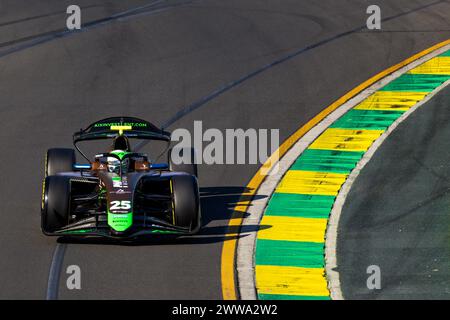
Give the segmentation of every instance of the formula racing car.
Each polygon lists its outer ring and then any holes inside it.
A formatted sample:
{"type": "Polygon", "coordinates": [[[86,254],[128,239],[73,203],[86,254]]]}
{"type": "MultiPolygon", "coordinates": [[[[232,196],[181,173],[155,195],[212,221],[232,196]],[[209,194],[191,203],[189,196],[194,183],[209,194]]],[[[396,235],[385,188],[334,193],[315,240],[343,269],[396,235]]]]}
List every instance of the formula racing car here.
{"type": "Polygon", "coordinates": [[[73,134],[73,145],[81,155],[88,160],[88,164],[77,164],[75,150],[66,148],[53,148],[48,150],[46,155],[41,212],[41,227],[44,234],[51,236],[102,236],[116,238],[132,238],[154,234],[195,234],[201,226],[200,202],[194,150],[190,148],[170,149],[170,133],[158,128],[149,122],[131,117],[116,117],[100,120],[73,134]],[[167,143],[168,163],[152,163],[146,154],[131,151],[130,139],[157,140],[167,143]],[[99,139],[112,139],[112,145],[109,151],[96,155],[92,161],[83,153],[77,144],[82,141],[98,140],[99,139]],[[190,161],[176,162],[172,161],[172,153],[177,151],[179,156],[190,161]]]}

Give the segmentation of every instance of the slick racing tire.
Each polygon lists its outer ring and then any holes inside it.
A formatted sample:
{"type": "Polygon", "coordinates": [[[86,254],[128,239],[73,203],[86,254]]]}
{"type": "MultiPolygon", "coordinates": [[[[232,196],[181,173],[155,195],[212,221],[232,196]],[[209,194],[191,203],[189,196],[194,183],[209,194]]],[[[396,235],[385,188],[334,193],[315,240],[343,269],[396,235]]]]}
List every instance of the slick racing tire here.
{"type": "Polygon", "coordinates": [[[199,193],[197,179],[191,175],[175,175],[171,179],[173,194],[173,211],[174,225],[181,227],[188,228],[190,233],[196,233],[201,226],[201,219],[200,208],[199,193]]]}
{"type": "Polygon", "coordinates": [[[169,149],[168,156],[169,169],[172,171],[186,172],[198,178],[198,174],[196,161],[195,152],[194,148],[172,148],[174,149],[169,149]],[[178,164],[174,163],[173,159],[175,156],[184,159],[186,156],[189,161],[187,163],[182,163],[178,164]]]}
{"type": "Polygon", "coordinates": [[[44,183],[43,204],[41,215],[41,227],[44,234],[51,234],[68,224],[70,204],[70,177],[62,176],[47,176],[44,183]]]}
{"type": "Polygon", "coordinates": [[[61,172],[68,172],[73,171],[73,167],[76,162],[75,152],[73,149],[65,148],[53,148],[48,150],[46,155],[45,172],[45,176],[51,176],[61,172]]]}

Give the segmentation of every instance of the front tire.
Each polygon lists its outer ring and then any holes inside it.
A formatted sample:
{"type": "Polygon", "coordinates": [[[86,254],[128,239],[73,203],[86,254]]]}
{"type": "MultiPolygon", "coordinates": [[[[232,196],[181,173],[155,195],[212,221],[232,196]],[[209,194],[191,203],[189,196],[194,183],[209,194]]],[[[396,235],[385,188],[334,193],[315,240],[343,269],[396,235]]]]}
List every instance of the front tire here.
{"type": "Polygon", "coordinates": [[[173,176],[171,181],[173,193],[173,211],[174,225],[181,227],[188,228],[190,233],[195,233],[201,228],[201,220],[199,194],[197,179],[191,175],[176,175],[178,176],[173,176]]]}
{"type": "Polygon", "coordinates": [[[67,225],[69,220],[70,200],[70,178],[65,176],[49,176],[45,178],[44,186],[43,205],[41,215],[41,227],[44,234],[51,234],[67,225]]]}
{"type": "Polygon", "coordinates": [[[67,148],[52,148],[47,151],[46,157],[45,172],[45,176],[51,176],[61,172],[69,172],[73,171],[73,167],[76,162],[75,150],[67,148]]]}

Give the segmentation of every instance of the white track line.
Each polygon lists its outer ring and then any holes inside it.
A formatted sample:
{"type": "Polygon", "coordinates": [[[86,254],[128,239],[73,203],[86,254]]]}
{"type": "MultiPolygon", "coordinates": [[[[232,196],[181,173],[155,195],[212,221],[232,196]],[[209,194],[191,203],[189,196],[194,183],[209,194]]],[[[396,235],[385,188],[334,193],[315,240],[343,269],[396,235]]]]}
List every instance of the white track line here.
{"type": "Polygon", "coordinates": [[[65,252],[68,244],[62,243],[57,243],[54,251],[50,268],[47,287],[46,300],[58,300],[58,295],[59,283],[65,252]]]}
{"type": "MultiPolygon", "coordinates": [[[[275,174],[266,176],[265,181],[261,184],[247,210],[248,216],[244,218],[242,225],[244,230],[252,229],[244,226],[254,226],[260,224],[267,203],[279,182],[293,163],[318,136],[340,117],[376,91],[403,74],[450,49],[449,44],[420,58],[378,81],[343,104],[330,114],[301,138],[293,146],[279,161],[279,171],[275,174]]],[[[396,127],[402,121],[416,109],[435,95],[440,90],[450,82],[446,82],[431,93],[423,100],[407,111],[388,128],[373,144],[365,154],[341,188],[332,209],[327,228],[325,246],[325,263],[331,299],[343,299],[339,279],[339,273],[334,270],[336,266],[336,243],[339,220],[343,204],[352,184],[362,168],[369,160],[379,146],[396,127]]],[[[255,263],[254,259],[257,231],[242,232],[238,241],[237,254],[237,279],[240,298],[244,300],[257,300],[255,277],[255,263]]]]}

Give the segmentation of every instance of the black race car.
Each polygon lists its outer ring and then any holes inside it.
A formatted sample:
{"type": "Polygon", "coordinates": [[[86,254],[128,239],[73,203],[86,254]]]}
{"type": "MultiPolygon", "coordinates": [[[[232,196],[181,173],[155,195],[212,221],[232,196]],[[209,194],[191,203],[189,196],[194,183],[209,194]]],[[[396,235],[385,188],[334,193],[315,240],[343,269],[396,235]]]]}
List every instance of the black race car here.
{"type": "Polygon", "coordinates": [[[179,164],[173,163],[171,155],[176,150],[168,149],[168,163],[150,163],[146,154],[133,152],[130,147],[130,139],[157,140],[167,142],[167,149],[170,144],[170,134],[147,121],[130,117],[115,117],[101,120],[74,134],[73,139],[74,146],[81,155],[88,160],[89,164],[76,164],[75,149],[55,148],[47,150],[45,165],[45,178],[43,184],[41,227],[44,234],[51,236],[75,235],[82,236],[101,236],[117,238],[134,238],[140,236],[154,234],[195,234],[201,226],[200,204],[194,150],[185,148],[177,150],[179,156],[189,160],[179,164]],[[113,139],[110,152],[98,154],[92,161],[78,148],[77,142],[98,139],[113,139]]]}

